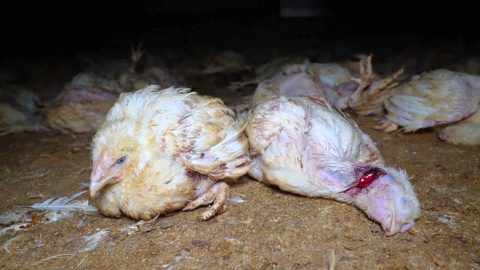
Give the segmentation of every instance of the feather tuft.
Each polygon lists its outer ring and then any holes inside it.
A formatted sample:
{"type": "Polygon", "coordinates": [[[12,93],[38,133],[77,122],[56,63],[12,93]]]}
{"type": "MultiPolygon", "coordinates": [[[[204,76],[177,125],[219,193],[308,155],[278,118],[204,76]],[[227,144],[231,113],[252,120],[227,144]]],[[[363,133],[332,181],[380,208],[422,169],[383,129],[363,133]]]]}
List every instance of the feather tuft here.
{"type": "Polygon", "coordinates": [[[80,253],[90,251],[94,249],[101,241],[103,238],[103,236],[109,232],[107,229],[101,229],[96,233],[90,236],[83,236],[85,242],[79,250],[80,253]]]}

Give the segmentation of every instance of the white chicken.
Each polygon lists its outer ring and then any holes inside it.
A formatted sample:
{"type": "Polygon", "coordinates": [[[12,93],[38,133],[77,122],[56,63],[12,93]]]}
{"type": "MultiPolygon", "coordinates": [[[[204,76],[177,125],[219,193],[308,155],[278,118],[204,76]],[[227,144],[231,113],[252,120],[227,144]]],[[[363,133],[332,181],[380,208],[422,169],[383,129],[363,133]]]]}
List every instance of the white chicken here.
{"type": "Polygon", "coordinates": [[[298,64],[306,64],[310,63],[308,58],[299,56],[295,56],[293,57],[287,57],[275,58],[268,62],[255,69],[255,73],[256,77],[250,80],[245,81],[231,82],[228,88],[234,90],[236,90],[252,84],[257,84],[276,75],[283,70],[286,66],[298,64]]]}
{"type": "MultiPolygon", "coordinates": [[[[402,128],[404,132],[411,132],[419,129],[448,124],[448,126],[438,132],[439,139],[456,144],[480,145],[480,119],[474,113],[478,111],[480,100],[480,76],[440,69],[424,73],[413,77],[407,82],[401,84],[395,81],[403,72],[403,68],[384,79],[374,82],[374,77],[379,76],[374,74],[371,61],[372,55],[360,60],[359,71],[359,77],[350,69],[336,63],[317,63],[287,66],[282,71],[270,80],[276,82],[264,87],[259,93],[264,96],[266,89],[280,85],[285,88],[286,83],[279,83],[283,80],[295,85],[293,77],[286,78],[285,75],[299,73],[305,74],[296,78],[307,76],[312,80],[301,80],[304,84],[310,84],[307,88],[303,85],[302,94],[319,94],[332,104],[343,110],[347,109],[359,115],[365,116],[386,113],[385,119],[373,128],[389,132],[402,128]],[[317,85],[311,85],[312,81],[317,85]]],[[[279,88],[280,95],[291,95],[283,91],[279,88]]],[[[295,89],[294,96],[299,94],[299,89],[295,89]]]]}
{"type": "Polygon", "coordinates": [[[384,130],[386,132],[391,132],[403,127],[403,132],[409,132],[424,128],[445,124],[452,124],[463,119],[466,119],[461,123],[455,124],[447,127],[446,131],[440,131],[439,137],[448,142],[477,145],[480,142],[479,123],[478,117],[473,116],[474,112],[478,112],[480,101],[480,76],[444,70],[440,69],[424,73],[411,79],[386,93],[380,93],[384,98],[384,104],[386,112],[386,116],[375,128],[384,130]]]}
{"type": "Polygon", "coordinates": [[[142,68],[140,72],[136,72],[138,62],[144,54],[146,50],[141,50],[141,43],[138,48],[131,47],[131,55],[129,63],[125,63],[125,59],[117,59],[112,62],[107,61],[94,69],[89,71],[78,73],[66,87],[84,87],[95,88],[101,91],[106,91],[117,94],[142,89],[154,83],[163,87],[175,86],[179,86],[179,81],[174,74],[163,68],[158,67],[151,64],[142,68]]]}
{"type": "Polygon", "coordinates": [[[261,83],[256,90],[248,125],[246,131],[250,144],[254,166],[249,175],[255,179],[264,183],[277,186],[282,190],[306,196],[330,198],[354,205],[365,212],[370,218],[380,223],[387,237],[414,227],[415,221],[420,215],[420,205],[405,171],[386,167],[382,156],[368,135],[364,134],[352,120],[324,99],[320,89],[310,77],[304,74],[294,74],[261,83]]]}
{"type": "Polygon", "coordinates": [[[105,122],[95,135],[92,144],[93,169],[91,174],[90,193],[101,213],[107,216],[118,217],[125,214],[135,219],[149,220],[159,214],[179,209],[190,210],[213,203],[209,209],[202,213],[201,218],[206,220],[226,210],[229,187],[223,180],[237,178],[247,173],[251,168],[247,138],[244,132],[246,121],[240,118],[236,119],[233,111],[224,105],[221,99],[200,95],[185,88],[170,88],[162,90],[159,86],[153,85],[132,93],[123,93],[107,115],[105,122]]]}
{"type": "Polygon", "coordinates": [[[440,139],[449,143],[457,144],[474,145],[480,145],[480,110],[477,110],[475,113],[464,119],[456,123],[449,125],[438,132],[438,136],[440,139]]]}
{"type": "Polygon", "coordinates": [[[399,70],[386,78],[374,82],[374,77],[379,77],[373,71],[371,62],[372,54],[367,57],[362,57],[359,64],[356,69],[351,62],[335,63],[312,63],[289,65],[284,67],[273,79],[278,75],[281,79],[286,75],[302,73],[310,77],[317,86],[316,88],[322,89],[320,94],[333,105],[342,110],[349,109],[360,115],[367,115],[379,113],[383,111],[383,95],[377,95],[377,93],[387,91],[399,84],[393,81],[402,74],[403,69],[399,70]]]}
{"type": "Polygon", "coordinates": [[[49,106],[41,110],[45,117],[45,122],[48,127],[65,132],[68,131],[76,133],[91,132],[95,132],[103,122],[108,111],[118,99],[118,95],[101,89],[85,86],[67,86],[63,90],[49,106]]]}
{"type": "Polygon", "coordinates": [[[38,113],[39,107],[44,105],[38,96],[28,88],[23,86],[11,84],[0,85],[0,136],[11,133],[27,131],[46,131],[51,130],[43,124],[41,115],[38,113]]]}

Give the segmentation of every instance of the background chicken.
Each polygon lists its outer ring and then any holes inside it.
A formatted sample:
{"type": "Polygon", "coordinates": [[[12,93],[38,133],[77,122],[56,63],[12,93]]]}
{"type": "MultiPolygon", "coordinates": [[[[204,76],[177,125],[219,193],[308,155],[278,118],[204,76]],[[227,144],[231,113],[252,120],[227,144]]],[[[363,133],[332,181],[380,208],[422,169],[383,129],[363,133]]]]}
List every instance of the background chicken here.
{"type": "Polygon", "coordinates": [[[46,126],[63,131],[70,131],[76,133],[91,132],[95,132],[104,121],[107,113],[116,101],[119,95],[101,89],[85,86],[69,86],[64,89],[48,107],[41,110],[45,116],[46,126]]]}
{"type": "Polygon", "coordinates": [[[386,93],[380,93],[384,95],[384,104],[386,112],[385,118],[375,128],[384,130],[386,132],[392,132],[402,127],[404,132],[409,132],[438,125],[453,124],[465,118],[463,122],[449,126],[445,131],[440,131],[439,137],[447,142],[477,145],[480,141],[480,133],[474,130],[478,130],[479,118],[472,115],[478,111],[480,100],[480,76],[479,76],[439,69],[421,74],[393,89],[386,93]]]}
{"type": "Polygon", "coordinates": [[[277,88],[280,95],[318,94],[340,109],[350,111],[363,116],[387,113],[385,117],[375,128],[384,130],[385,132],[392,132],[402,127],[404,132],[411,132],[419,129],[448,124],[448,127],[439,131],[439,139],[456,144],[478,145],[480,141],[480,131],[479,117],[472,115],[477,111],[480,103],[480,76],[440,69],[413,76],[411,80],[401,84],[395,81],[403,73],[403,68],[384,79],[375,81],[374,78],[379,76],[373,72],[372,63],[372,55],[365,57],[360,60],[358,75],[352,70],[351,64],[345,65],[345,63],[341,65],[336,63],[312,63],[313,64],[291,65],[284,68],[283,71],[267,81],[270,86],[259,87],[259,92],[271,91],[271,88],[277,88]],[[311,77],[316,86],[305,87],[305,85],[302,85],[302,90],[294,89],[287,94],[282,88],[285,88],[286,82],[292,83],[293,78],[297,78],[296,81],[302,81],[305,84],[308,80],[297,80],[299,77],[289,77],[284,75],[294,74],[299,72],[311,77]],[[460,123],[455,123],[462,120],[460,123]]]}
{"type": "Polygon", "coordinates": [[[117,99],[119,94],[123,92],[128,92],[144,88],[153,83],[162,87],[178,86],[183,78],[161,66],[163,58],[154,56],[150,54],[144,56],[145,51],[140,46],[135,49],[132,45],[130,59],[117,58],[90,62],[89,66],[64,83],[58,91],[52,91],[52,97],[41,99],[37,94],[41,90],[9,83],[0,85],[0,135],[17,132],[28,131],[44,131],[59,130],[63,132],[81,133],[86,132],[95,132],[103,122],[106,115],[117,99]],[[144,61],[139,65],[142,56],[144,61]]]}
{"type": "Polygon", "coordinates": [[[50,129],[41,123],[42,118],[38,111],[43,104],[40,100],[40,98],[28,88],[23,86],[12,84],[6,84],[1,86],[0,87],[0,135],[5,135],[9,133],[28,131],[46,131],[50,129]]]}
{"type": "Polygon", "coordinates": [[[442,129],[438,132],[438,137],[442,140],[451,143],[455,144],[476,145],[480,145],[480,110],[477,110],[475,113],[464,119],[458,122],[448,126],[442,129]]]}
{"type": "Polygon", "coordinates": [[[226,210],[229,188],[227,184],[218,180],[234,179],[246,174],[251,167],[248,149],[248,140],[244,132],[246,124],[243,119],[236,119],[233,111],[226,107],[220,99],[200,95],[185,88],[170,88],[162,90],[159,86],[154,85],[132,93],[123,94],[109,112],[104,123],[93,139],[92,146],[93,169],[91,176],[90,193],[101,213],[107,216],[119,217],[123,213],[135,219],[149,220],[159,214],[179,209],[192,210],[202,205],[214,204],[200,216],[206,220],[226,210]]]}
{"type": "Polygon", "coordinates": [[[290,65],[299,64],[303,63],[304,64],[309,64],[309,59],[303,56],[295,56],[279,57],[277,56],[255,69],[255,73],[256,77],[252,79],[244,81],[231,82],[228,88],[235,90],[239,89],[251,84],[255,85],[259,83],[276,75],[283,70],[283,68],[290,65]]]}
{"type": "MultiPolygon", "coordinates": [[[[285,80],[285,75],[296,74],[302,74],[309,77],[312,82],[318,86],[311,88],[301,87],[306,91],[310,92],[315,91],[320,91],[318,94],[322,95],[325,99],[338,108],[343,110],[349,109],[360,115],[368,115],[383,112],[383,105],[384,95],[378,95],[378,93],[383,92],[394,87],[399,84],[393,81],[403,72],[403,68],[384,79],[374,81],[374,78],[379,76],[373,72],[371,61],[372,55],[367,56],[362,56],[359,64],[350,61],[340,62],[291,64],[283,67],[281,71],[276,74],[267,81],[274,85],[286,85],[275,81],[285,80]]],[[[293,90],[298,92],[298,89],[293,90]]]]}
{"type": "Polygon", "coordinates": [[[385,166],[383,158],[368,135],[364,134],[353,121],[325,100],[322,95],[314,94],[315,89],[308,93],[305,88],[309,85],[315,86],[308,76],[300,76],[296,74],[285,77],[275,85],[264,83],[260,84],[256,92],[266,93],[254,100],[253,108],[246,131],[250,144],[255,167],[248,174],[261,182],[279,187],[283,190],[306,196],[332,198],[339,201],[353,204],[362,210],[372,219],[379,222],[387,235],[405,231],[412,227],[420,214],[419,203],[405,172],[385,166]],[[299,97],[294,93],[307,95],[299,97]],[[269,90],[261,89],[269,86],[269,90]],[[284,96],[286,92],[290,97],[284,96]]]}
{"type": "Polygon", "coordinates": [[[146,51],[141,49],[141,44],[138,48],[131,47],[131,52],[130,59],[121,59],[117,58],[104,60],[98,63],[94,62],[91,66],[84,71],[79,73],[68,83],[67,87],[86,87],[95,88],[100,90],[118,94],[123,92],[127,92],[142,89],[152,84],[156,84],[163,87],[178,86],[181,79],[178,75],[171,72],[163,66],[162,59],[155,58],[152,54],[145,54],[146,51]],[[144,60],[141,64],[139,60],[144,60]]]}

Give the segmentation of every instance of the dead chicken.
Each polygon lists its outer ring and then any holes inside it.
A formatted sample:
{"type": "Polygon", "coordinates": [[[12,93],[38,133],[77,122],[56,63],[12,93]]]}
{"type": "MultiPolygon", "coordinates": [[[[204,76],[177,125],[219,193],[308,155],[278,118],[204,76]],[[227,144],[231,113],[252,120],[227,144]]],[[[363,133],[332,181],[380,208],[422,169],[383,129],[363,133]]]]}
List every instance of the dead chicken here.
{"type": "Polygon", "coordinates": [[[480,145],[480,110],[477,110],[475,113],[464,119],[456,123],[449,125],[437,132],[440,139],[449,143],[457,144],[474,145],[480,145]]]}
{"type": "MultiPolygon", "coordinates": [[[[359,115],[365,116],[386,113],[384,120],[374,127],[390,133],[402,127],[404,132],[410,132],[424,128],[448,124],[449,126],[439,132],[439,138],[448,142],[473,145],[478,145],[480,140],[479,123],[478,117],[472,116],[478,109],[480,101],[480,76],[450,71],[441,69],[428,72],[413,77],[407,82],[400,84],[394,80],[402,73],[402,68],[390,76],[380,81],[374,81],[375,75],[372,68],[371,55],[365,59],[360,60],[359,78],[350,76],[350,83],[338,83],[344,81],[347,73],[339,68],[333,69],[334,65],[329,65],[329,69],[319,64],[296,69],[310,75],[315,82],[323,91],[321,95],[340,109],[346,109],[359,115]],[[334,74],[327,76],[323,74],[334,74]],[[350,84],[354,81],[355,85],[350,84]]],[[[295,66],[288,69],[284,74],[295,73],[295,66]]]]}
{"type": "Polygon", "coordinates": [[[105,119],[107,113],[114,104],[118,98],[118,95],[101,89],[85,86],[68,86],[60,93],[50,106],[41,110],[45,116],[45,125],[54,129],[64,132],[84,133],[85,132],[96,132],[105,119]]]}
{"type": "MultiPolygon", "coordinates": [[[[95,132],[104,121],[106,115],[118,98],[119,93],[123,92],[127,92],[144,88],[149,85],[156,84],[162,87],[168,87],[178,85],[178,82],[175,77],[163,68],[152,66],[147,67],[139,74],[135,73],[135,68],[139,60],[145,52],[140,46],[135,49],[132,45],[131,60],[129,65],[120,64],[116,65],[112,64],[112,68],[100,68],[96,72],[78,73],[73,79],[47,108],[42,111],[46,118],[46,125],[58,130],[74,132],[74,133],[95,132]]],[[[103,65],[108,67],[108,62],[103,65]]]]}
{"type": "Polygon", "coordinates": [[[325,100],[324,95],[319,93],[322,89],[307,74],[293,74],[262,83],[257,88],[246,132],[249,139],[254,167],[248,174],[255,179],[269,185],[274,185],[285,191],[307,196],[329,198],[354,205],[365,212],[368,217],[380,223],[387,237],[412,228],[420,215],[420,205],[407,175],[405,171],[385,166],[382,156],[369,136],[363,133],[353,120],[325,100]]]}
{"type": "MultiPolygon", "coordinates": [[[[299,76],[308,76],[317,87],[312,86],[302,89],[307,91],[311,94],[316,91],[332,104],[341,110],[349,109],[360,115],[380,114],[384,110],[383,106],[384,96],[377,93],[384,92],[398,85],[394,80],[403,72],[403,68],[384,79],[374,81],[373,78],[378,76],[373,71],[371,64],[372,54],[367,57],[361,56],[360,64],[355,65],[350,61],[336,63],[332,62],[326,63],[314,63],[290,64],[285,66],[273,76],[265,81],[274,82],[278,80],[284,80],[286,75],[297,74],[304,74],[299,76]]],[[[272,83],[273,87],[284,84],[272,83]]],[[[263,92],[267,88],[258,88],[263,92]]],[[[289,79],[290,83],[293,80],[289,79]]]]}
{"type": "Polygon", "coordinates": [[[286,57],[276,58],[266,63],[255,69],[255,73],[256,77],[253,79],[245,81],[231,82],[228,88],[234,90],[236,90],[252,84],[255,85],[278,74],[280,72],[287,66],[298,64],[308,64],[309,62],[308,58],[302,57],[296,56],[298,57],[286,57]]]}
{"type": "Polygon", "coordinates": [[[152,84],[156,84],[163,87],[178,86],[181,79],[166,69],[161,67],[152,65],[141,68],[141,71],[136,71],[139,61],[145,53],[145,50],[141,50],[141,43],[138,48],[131,47],[131,55],[130,64],[127,65],[124,61],[115,61],[112,63],[104,63],[92,71],[82,72],[76,75],[68,85],[69,86],[83,87],[84,86],[106,91],[117,94],[130,91],[138,90],[152,84]]]}
{"type": "MultiPolygon", "coordinates": [[[[373,81],[376,76],[372,70],[371,55],[360,60],[359,71],[359,77],[351,76],[352,72],[339,64],[331,63],[320,64],[316,63],[305,65],[294,65],[286,67],[279,76],[280,80],[285,74],[304,73],[311,77],[317,87],[309,86],[309,92],[315,91],[342,110],[346,109],[359,115],[365,116],[386,113],[384,120],[374,127],[390,133],[402,127],[404,132],[411,132],[419,129],[443,125],[449,125],[444,129],[439,131],[439,138],[445,141],[457,144],[478,145],[480,140],[479,125],[478,117],[474,114],[478,109],[480,101],[480,76],[440,69],[424,73],[413,77],[407,82],[400,84],[394,80],[403,73],[403,68],[383,80],[373,81]]],[[[265,91],[268,87],[261,91],[265,91]]]]}
{"type": "Polygon", "coordinates": [[[246,123],[244,118],[235,118],[235,114],[220,99],[206,96],[202,96],[185,88],[170,88],[162,90],[159,86],[153,85],[135,92],[123,93],[109,112],[104,123],[95,135],[92,144],[92,153],[93,169],[91,175],[90,194],[101,213],[110,217],[119,217],[124,214],[135,219],[149,220],[157,215],[180,209],[192,210],[204,205],[213,204],[200,216],[204,221],[226,210],[226,202],[230,188],[224,180],[237,178],[245,174],[251,169],[248,140],[244,132],[246,123]]]}
{"type": "Polygon", "coordinates": [[[81,133],[86,132],[95,132],[104,120],[107,113],[118,98],[119,93],[143,88],[151,84],[155,84],[165,87],[175,86],[179,84],[178,77],[167,70],[160,67],[152,66],[143,67],[141,73],[134,72],[138,62],[145,52],[140,46],[136,49],[132,45],[131,58],[128,64],[123,61],[105,62],[89,72],[83,72],[78,74],[68,83],[62,89],[53,100],[42,101],[31,91],[24,87],[12,86],[4,87],[2,92],[7,98],[1,98],[5,102],[0,102],[0,135],[16,132],[58,130],[65,132],[81,133]],[[41,108],[35,106],[41,102],[41,108]]]}
{"type": "Polygon", "coordinates": [[[50,130],[42,122],[42,116],[38,111],[44,104],[36,94],[26,87],[14,84],[5,84],[0,87],[0,135],[4,135],[12,133],[27,131],[36,132],[50,130]]]}
{"type": "Polygon", "coordinates": [[[230,50],[226,50],[224,51],[215,51],[197,54],[177,53],[170,53],[168,56],[172,65],[172,70],[186,78],[195,78],[198,76],[213,75],[237,73],[248,71],[250,68],[245,59],[245,54],[230,50]]]}
{"type": "Polygon", "coordinates": [[[377,95],[378,93],[387,91],[392,88],[398,85],[394,80],[403,73],[403,68],[389,76],[381,80],[373,81],[374,77],[380,77],[373,72],[371,61],[372,55],[367,57],[360,56],[360,62],[358,68],[354,67],[351,62],[331,63],[316,63],[286,66],[279,75],[280,76],[297,73],[304,73],[310,76],[315,83],[324,90],[323,96],[332,104],[342,110],[348,109],[360,115],[369,115],[379,113],[383,111],[383,95],[377,95]]]}
{"type": "Polygon", "coordinates": [[[404,132],[411,132],[420,129],[442,125],[450,125],[439,133],[439,137],[447,142],[474,145],[478,145],[480,140],[480,133],[478,132],[479,118],[475,113],[479,110],[480,96],[480,76],[440,69],[421,74],[385,93],[378,93],[377,96],[383,96],[386,113],[385,118],[374,128],[389,132],[402,128],[404,132]]]}
{"type": "Polygon", "coordinates": [[[205,63],[205,67],[201,70],[200,74],[227,73],[233,73],[243,71],[251,68],[247,65],[243,55],[234,51],[230,50],[226,50],[216,55],[212,58],[207,58],[210,60],[205,63]]]}

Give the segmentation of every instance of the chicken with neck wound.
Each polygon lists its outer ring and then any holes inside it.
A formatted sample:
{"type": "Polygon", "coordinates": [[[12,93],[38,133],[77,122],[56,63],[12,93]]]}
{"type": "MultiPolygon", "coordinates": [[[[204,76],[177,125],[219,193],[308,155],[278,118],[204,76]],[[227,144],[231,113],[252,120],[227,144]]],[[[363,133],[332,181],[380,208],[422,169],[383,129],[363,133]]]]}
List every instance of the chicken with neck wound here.
{"type": "Polygon", "coordinates": [[[378,222],[388,236],[405,231],[413,227],[420,214],[420,205],[405,171],[386,167],[382,156],[369,136],[362,132],[356,123],[325,99],[325,92],[305,74],[297,74],[281,76],[260,83],[254,95],[252,107],[246,132],[249,139],[254,166],[248,175],[266,184],[278,186],[282,190],[306,196],[330,198],[354,205],[366,213],[368,217],[378,222]]]}

